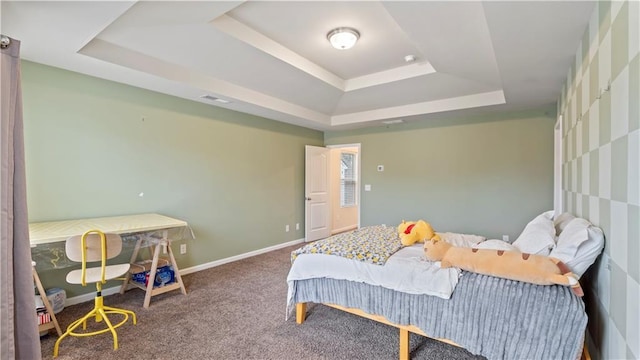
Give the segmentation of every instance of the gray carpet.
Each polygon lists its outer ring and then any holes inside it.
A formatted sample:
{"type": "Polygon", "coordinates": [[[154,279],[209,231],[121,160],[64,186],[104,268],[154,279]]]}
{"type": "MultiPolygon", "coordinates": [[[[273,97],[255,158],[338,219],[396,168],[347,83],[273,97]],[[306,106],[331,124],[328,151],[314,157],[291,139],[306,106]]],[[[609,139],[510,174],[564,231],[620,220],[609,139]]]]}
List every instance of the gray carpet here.
{"type": "MultiPolygon", "coordinates": [[[[307,320],[301,325],[296,325],[294,316],[285,322],[286,278],[290,265],[290,252],[299,246],[294,246],[187,275],[183,277],[188,294],[183,296],[178,290],[153,297],[149,309],[143,309],[144,292],[138,289],[131,290],[122,295],[105,296],[104,305],[126,308],[135,311],[139,322],[135,327],[129,322],[118,329],[119,349],[114,352],[110,333],[84,338],[68,337],[61,341],[59,359],[229,359],[398,359],[399,331],[395,328],[321,305],[309,304],[307,320]]],[[[412,334],[410,343],[412,359],[478,359],[465,350],[412,334]]],[[[63,331],[69,323],[83,315],[91,309],[93,301],[68,307],[57,315],[63,331]]],[[[53,347],[57,338],[53,332],[41,339],[43,359],[52,359],[53,347]]]]}

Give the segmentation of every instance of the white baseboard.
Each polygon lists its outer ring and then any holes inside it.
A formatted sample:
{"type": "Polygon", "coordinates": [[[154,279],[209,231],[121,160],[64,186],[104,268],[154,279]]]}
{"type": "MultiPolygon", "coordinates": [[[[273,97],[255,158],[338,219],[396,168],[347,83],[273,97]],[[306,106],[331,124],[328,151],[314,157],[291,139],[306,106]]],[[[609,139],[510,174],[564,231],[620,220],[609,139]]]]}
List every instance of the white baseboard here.
{"type": "MultiPolygon", "coordinates": [[[[95,292],[91,292],[89,293],[80,295],[65,299],[65,307],[94,300],[95,296],[95,292]]],[[[111,295],[119,293],[121,286],[116,286],[108,288],[102,290],[102,295],[105,296],[111,295]]]]}
{"type": "Polygon", "coordinates": [[[199,265],[183,269],[180,270],[180,274],[184,275],[218,266],[251,257],[283,248],[294,245],[299,244],[304,242],[304,239],[300,239],[292,241],[286,243],[280,244],[265,248],[238,255],[222,259],[199,265]]]}
{"type": "MultiPolygon", "coordinates": [[[[179,271],[180,275],[185,275],[204,270],[225,264],[236,261],[273,251],[305,242],[303,238],[261,249],[230,257],[183,269],[179,271]]],[[[93,300],[95,296],[94,292],[89,293],[67,298],[65,302],[65,307],[93,300]]],[[[106,296],[118,293],[120,289],[120,285],[115,287],[107,288],[102,290],[102,295],[106,296]]]]}

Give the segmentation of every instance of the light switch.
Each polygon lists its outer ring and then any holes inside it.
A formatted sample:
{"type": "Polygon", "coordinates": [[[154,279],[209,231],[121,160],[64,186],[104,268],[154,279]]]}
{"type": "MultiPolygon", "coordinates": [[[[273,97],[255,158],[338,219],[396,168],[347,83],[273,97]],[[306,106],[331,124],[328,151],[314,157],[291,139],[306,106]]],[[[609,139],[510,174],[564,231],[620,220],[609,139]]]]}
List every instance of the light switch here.
{"type": "Polygon", "coordinates": [[[366,191],[371,191],[371,185],[369,184],[365,184],[364,189],[366,191]]]}

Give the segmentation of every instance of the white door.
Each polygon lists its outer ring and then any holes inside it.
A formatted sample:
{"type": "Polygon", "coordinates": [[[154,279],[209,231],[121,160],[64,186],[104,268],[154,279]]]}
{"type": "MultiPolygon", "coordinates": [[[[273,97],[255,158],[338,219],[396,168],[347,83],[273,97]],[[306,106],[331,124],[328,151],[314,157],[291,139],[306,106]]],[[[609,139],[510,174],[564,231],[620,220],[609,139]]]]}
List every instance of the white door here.
{"type": "Polygon", "coordinates": [[[305,146],[305,241],[312,241],[328,237],[331,233],[330,199],[329,192],[330,187],[329,166],[329,149],[323,147],[305,146]]]}

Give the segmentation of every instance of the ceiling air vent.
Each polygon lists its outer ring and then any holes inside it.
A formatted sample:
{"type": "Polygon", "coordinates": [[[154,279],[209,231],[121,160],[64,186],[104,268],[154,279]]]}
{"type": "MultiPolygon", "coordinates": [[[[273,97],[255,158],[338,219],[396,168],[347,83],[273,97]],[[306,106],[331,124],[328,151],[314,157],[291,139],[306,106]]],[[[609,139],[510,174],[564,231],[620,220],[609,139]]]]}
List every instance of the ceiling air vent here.
{"type": "Polygon", "coordinates": [[[226,104],[231,102],[230,101],[220,98],[210,95],[206,94],[199,97],[202,99],[205,99],[208,100],[226,104]]]}

